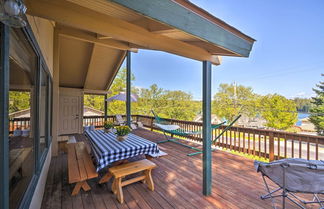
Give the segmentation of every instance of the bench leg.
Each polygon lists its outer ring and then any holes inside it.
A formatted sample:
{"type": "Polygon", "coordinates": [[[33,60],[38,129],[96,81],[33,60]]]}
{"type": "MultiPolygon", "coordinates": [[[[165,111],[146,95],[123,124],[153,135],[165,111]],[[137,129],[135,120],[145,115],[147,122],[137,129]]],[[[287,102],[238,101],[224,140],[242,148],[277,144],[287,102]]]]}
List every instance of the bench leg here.
{"type": "Polygon", "coordinates": [[[117,191],[117,200],[121,203],[125,202],[124,201],[122,187],[121,182],[121,178],[117,178],[116,180],[115,178],[115,188],[117,191]]]}
{"type": "Polygon", "coordinates": [[[116,195],[117,194],[116,185],[116,179],[114,179],[111,187],[112,192],[116,195]]]}
{"type": "Polygon", "coordinates": [[[76,184],[72,192],[72,196],[77,195],[80,191],[82,187],[84,190],[85,191],[89,191],[91,189],[87,182],[85,181],[80,182],[76,183],[76,184]]]}
{"type": "Polygon", "coordinates": [[[146,177],[145,180],[146,184],[147,182],[148,188],[152,191],[154,191],[154,184],[151,173],[152,169],[148,169],[150,170],[147,170],[144,172],[146,177]]]}
{"type": "Polygon", "coordinates": [[[109,181],[112,177],[111,173],[109,172],[108,172],[100,179],[99,184],[105,183],[109,181]]]}

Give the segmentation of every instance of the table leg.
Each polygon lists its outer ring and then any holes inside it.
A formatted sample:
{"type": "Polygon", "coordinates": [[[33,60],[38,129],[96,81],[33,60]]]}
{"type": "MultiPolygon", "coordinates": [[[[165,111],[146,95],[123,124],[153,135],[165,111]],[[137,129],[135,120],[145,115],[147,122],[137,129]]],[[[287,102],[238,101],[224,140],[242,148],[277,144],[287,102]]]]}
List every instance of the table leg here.
{"type": "Polygon", "coordinates": [[[145,155],[146,159],[151,160],[153,160],[153,157],[149,155],[145,155]]]}
{"type": "Polygon", "coordinates": [[[89,191],[91,188],[86,181],[80,181],[82,182],[77,182],[72,192],[72,196],[76,195],[80,192],[81,188],[85,191],[89,191]]]}

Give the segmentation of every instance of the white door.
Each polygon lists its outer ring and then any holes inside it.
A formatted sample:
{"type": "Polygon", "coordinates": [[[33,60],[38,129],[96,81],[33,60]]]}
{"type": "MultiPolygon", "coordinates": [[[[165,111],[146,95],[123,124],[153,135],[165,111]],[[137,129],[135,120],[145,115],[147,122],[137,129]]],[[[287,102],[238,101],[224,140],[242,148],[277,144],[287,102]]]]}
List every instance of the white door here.
{"type": "Polygon", "coordinates": [[[78,133],[80,128],[80,122],[81,116],[79,115],[80,113],[80,96],[68,96],[60,95],[60,108],[59,106],[60,112],[60,134],[69,134],[78,133]]]}

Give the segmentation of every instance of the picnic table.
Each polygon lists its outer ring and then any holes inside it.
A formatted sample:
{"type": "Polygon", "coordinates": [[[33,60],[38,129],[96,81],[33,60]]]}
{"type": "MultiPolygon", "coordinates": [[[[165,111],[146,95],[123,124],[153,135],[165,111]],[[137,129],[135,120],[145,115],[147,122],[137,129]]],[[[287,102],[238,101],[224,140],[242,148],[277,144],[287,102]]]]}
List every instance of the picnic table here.
{"type": "MultiPolygon", "coordinates": [[[[114,165],[121,164],[129,158],[141,155],[150,155],[154,156],[160,152],[158,145],[155,143],[138,136],[131,133],[127,135],[129,136],[123,141],[118,141],[115,133],[106,133],[102,130],[96,130],[92,131],[86,130],[85,134],[88,138],[90,142],[92,150],[96,160],[96,170],[98,171],[103,169],[114,163],[114,165]]],[[[100,179],[99,183],[107,182],[111,177],[111,175],[108,171],[107,174],[100,179]]]]}

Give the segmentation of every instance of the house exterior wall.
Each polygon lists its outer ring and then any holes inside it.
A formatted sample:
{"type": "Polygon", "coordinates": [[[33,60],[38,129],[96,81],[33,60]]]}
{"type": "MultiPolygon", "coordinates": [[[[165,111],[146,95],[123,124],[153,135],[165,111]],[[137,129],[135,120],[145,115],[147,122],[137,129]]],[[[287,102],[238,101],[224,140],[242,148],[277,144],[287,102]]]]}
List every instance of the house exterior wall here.
{"type": "Polygon", "coordinates": [[[27,14],[27,18],[32,30],[41,50],[47,65],[52,76],[53,76],[53,52],[54,32],[54,23],[48,20],[41,18],[28,15],[27,14]]]}
{"type": "Polygon", "coordinates": [[[31,203],[29,208],[32,209],[37,209],[41,208],[42,201],[45,187],[47,178],[47,176],[51,160],[52,154],[51,150],[51,146],[50,145],[49,150],[45,161],[41,172],[40,177],[36,186],[33,197],[32,198],[31,203]]]}

